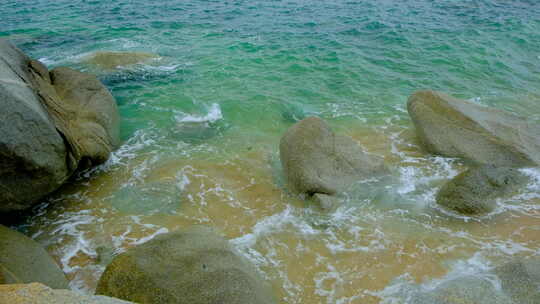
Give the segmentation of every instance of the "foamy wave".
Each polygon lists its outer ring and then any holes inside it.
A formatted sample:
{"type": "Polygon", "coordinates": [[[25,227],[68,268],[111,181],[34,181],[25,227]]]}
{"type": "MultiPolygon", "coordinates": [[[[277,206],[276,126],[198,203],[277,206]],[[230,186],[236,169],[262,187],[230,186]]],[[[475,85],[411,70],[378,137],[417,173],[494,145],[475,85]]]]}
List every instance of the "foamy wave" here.
{"type": "Polygon", "coordinates": [[[223,118],[220,106],[216,103],[215,103],[210,106],[206,115],[194,115],[188,114],[184,116],[177,115],[175,118],[180,123],[188,123],[192,122],[199,123],[208,122],[212,123],[222,119],[223,118]]]}
{"type": "Polygon", "coordinates": [[[127,161],[133,159],[138,156],[140,151],[148,147],[155,145],[156,141],[151,135],[147,133],[147,130],[137,130],[134,134],[128,141],[123,144],[116,150],[111,153],[108,160],[105,163],[88,170],[81,172],[80,176],[86,178],[90,177],[93,173],[98,172],[107,171],[115,167],[119,166],[123,166],[127,165],[127,161]]]}

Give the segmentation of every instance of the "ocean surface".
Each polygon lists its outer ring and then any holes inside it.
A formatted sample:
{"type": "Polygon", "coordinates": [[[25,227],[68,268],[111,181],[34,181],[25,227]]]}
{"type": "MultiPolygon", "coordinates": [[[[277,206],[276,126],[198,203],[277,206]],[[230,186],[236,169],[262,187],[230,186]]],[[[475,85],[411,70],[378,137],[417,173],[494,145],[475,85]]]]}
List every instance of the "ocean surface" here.
{"type": "Polygon", "coordinates": [[[198,224],[214,226],[268,278],[282,303],[407,303],[409,290],[428,290],[447,280],[472,273],[479,274],[514,258],[540,255],[540,170],[526,169],[531,181],[517,196],[499,202],[495,211],[481,218],[469,218],[446,212],[435,205],[434,196],[443,183],[466,168],[459,160],[427,155],[416,143],[412,124],[404,106],[409,95],[418,89],[432,89],[518,114],[540,123],[540,2],[535,0],[402,0],[358,1],[272,0],[230,1],[166,0],[159,1],[57,0],[14,1],[0,0],[0,36],[11,40],[26,53],[51,67],[66,66],[96,74],[116,98],[120,112],[122,145],[105,165],[83,172],[33,210],[31,218],[17,228],[44,245],[66,272],[74,289],[91,294],[106,264],[117,254],[156,235],[198,224]],[[295,122],[312,114],[325,118],[336,132],[353,137],[369,152],[383,156],[392,173],[392,178],[359,182],[335,212],[326,213],[286,192],[278,151],[280,136],[295,122]],[[144,52],[155,56],[148,62],[115,68],[103,68],[87,60],[97,51],[144,52]]]}

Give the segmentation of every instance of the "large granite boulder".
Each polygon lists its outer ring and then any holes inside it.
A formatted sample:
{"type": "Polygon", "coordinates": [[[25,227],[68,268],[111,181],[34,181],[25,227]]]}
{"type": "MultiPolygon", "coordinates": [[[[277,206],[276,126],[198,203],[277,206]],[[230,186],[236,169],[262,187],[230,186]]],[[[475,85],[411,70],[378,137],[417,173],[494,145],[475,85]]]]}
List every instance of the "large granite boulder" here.
{"type": "Polygon", "coordinates": [[[0,303],[11,304],[53,304],[129,304],[130,302],[104,296],[93,296],[85,295],[68,290],[62,289],[52,289],[40,283],[32,283],[30,284],[18,284],[0,285],[0,303]]]}
{"type": "Polygon", "coordinates": [[[50,76],[60,102],[51,103],[47,105],[54,117],[57,126],[65,136],[70,147],[70,151],[79,168],[97,165],[106,161],[113,149],[119,145],[119,117],[116,102],[110,93],[95,76],[79,72],[69,68],[61,67],[51,71],[50,76]]]}
{"type": "Polygon", "coordinates": [[[407,106],[408,110],[416,129],[417,134],[422,145],[428,152],[450,157],[459,157],[478,163],[517,167],[540,165],[540,126],[529,121],[525,118],[500,110],[479,105],[469,101],[462,100],[434,91],[419,91],[410,96],[407,106]]]}
{"type": "Polygon", "coordinates": [[[39,62],[31,59],[5,40],[0,39],[0,113],[0,212],[5,212],[26,209],[43,197],[55,190],[71,176],[75,170],[104,162],[113,148],[119,143],[119,134],[118,113],[115,101],[106,88],[93,76],[65,68],[58,68],[51,73],[39,62]]]}
{"type": "Polygon", "coordinates": [[[34,80],[31,72],[37,64],[31,65],[30,59],[17,49],[5,41],[0,39],[0,105],[1,109],[0,114],[0,212],[5,211],[21,210],[29,207],[32,203],[58,188],[69,176],[68,164],[66,163],[67,149],[61,134],[57,130],[45,107],[42,103],[33,86],[34,80]]]}
{"type": "Polygon", "coordinates": [[[515,303],[526,304],[536,304],[540,303],[540,257],[521,260],[517,260],[495,268],[494,273],[498,276],[501,283],[502,290],[513,299],[515,303]]]}
{"type": "Polygon", "coordinates": [[[307,117],[289,128],[281,139],[280,144],[280,158],[288,185],[291,191],[313,197],[319,201],[327,202],[333,200],[329,197],[338,194],[356,181],[369,178],[386,172],[382,158],[364,152],[357,142],[348,137],[336,135],[323,120],[317,117],[307,117]]]}
{"type": "Polygon", "coordinates": [[[176,232],[160,235],[148,242],[130,249],[126,252],[117,256],[107,267],[98,284],[96,294],[106,295],[140,303],[169,303],[210,304],[217,303],[226,304],[275,303],[272,293],[248,261],[238,255],[230,246],[228,242],[207,228],[201,227],[196,227],[184,232],[176,232]]]}
{"type": "Polygon", "coordinates": [[[41,283],[53,288],[63,289],[68,288],[68,282],[61,269],[40,244],[20,233],[4,226],[0,225],[0,284],[19,284],[37,282],[41,283]]]}
{"type": "Polygon", "coordinates": [[[491,212],[496,205],[496,199],[508,196],[516,192],[520,186],[524,185],[528,180],[527,176],[522,173],[517,169],[509,167],[497,167],[490,165],[485,165],[469,169],[456,176],[445,184],[438,193],[435,201],[440,205],[452,211],[466,215],[480,215],[491,212]]]}

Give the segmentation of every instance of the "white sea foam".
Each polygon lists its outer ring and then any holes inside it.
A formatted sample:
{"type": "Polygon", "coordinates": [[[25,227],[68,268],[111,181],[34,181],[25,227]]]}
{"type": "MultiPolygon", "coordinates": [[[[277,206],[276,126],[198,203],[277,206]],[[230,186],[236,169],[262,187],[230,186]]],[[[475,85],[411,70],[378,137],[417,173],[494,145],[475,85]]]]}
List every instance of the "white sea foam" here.
{"type": "Polygon", "coordinates": [[[205,115],[200,115],[186,114],[182,116],[178,115],[174,118],[180,123],[187,123],[192,122],[199,123],[208,122],[212,123],[217,121],[223,118],[220,106],[216,103],[213,103],[208,110],[207,114],[205,115]]]}
{"type": "Polygon", "coordinates": [[[41,57],[43,58],[39,58],[38,60],[45,65],[48,66],[55,64],[56,62],[55,60],[49,57],[41,57]]]}
{"type": "Polygon", "coordinates": [[[170,231],[166,228],[160,228],[152,234],[145,237],[139,239],[131,243],[133,245],[139,245],[149,241],[158,235],[167,233],[170,231]]]}

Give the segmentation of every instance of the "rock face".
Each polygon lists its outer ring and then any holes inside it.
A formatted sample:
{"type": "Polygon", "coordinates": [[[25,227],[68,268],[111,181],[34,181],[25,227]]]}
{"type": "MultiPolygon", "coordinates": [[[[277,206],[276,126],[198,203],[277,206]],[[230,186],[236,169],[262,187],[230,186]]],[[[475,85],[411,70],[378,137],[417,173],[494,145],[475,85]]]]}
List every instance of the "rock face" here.
{"type": "Polygon", "coordinates": [[[318,194],[329,195],[337,194],[355,181],[368,178],[386,172],[382,159],[364,152],[358,144],[350,138],[334,134],[322,119],[315,117],[309,117],[297,123],[287,130],[280,142],[280,158],[289,188],[294,192],[311,196],[318,194]]]}
{"type": "Polygon", "coordinates": [[[479,166],[481,167],[472,168],[458,175],[443,186],[437,195],[436,201],[440,205],[450,210],[466,215],[479,215],[491,212],[494,208],[496,204],[496,199],[511,194],[528,181],[527,177],[515,168],[505,167],[498,168],[491,165],[479,166]]]}
{"type": "Polygon", "coordinates": [[[98,66],[103,69],[107,69],[109,70],[124,66],[147,62],[153,59],[158,58],[158,56],[153,54],[141,52],[116,52],[104,51],[102,52],[97,52],[87,57],[85,61],[88,63],[98,66]]]}
{"type": "Polygon", "coordinates": [[[501,110],[485,107],[468,101],[457,99],[441,93],[432,91],[419,91],[410,96],[407,106],[421,144],[428,152],[450,157],[460,157],[477,163],[516,167],[540,165],[540,126],[528,123],[526,119],[501,110]]]}
{"type": "Polygon", "coordinates": [[[93,296],[83,295],[69,290],[61,289],[52,289],[39,283],[32,283],[29,284],[0,285],[0,303],[19,304],[49,304],[53,303],[58,304],[126,304],[133,303],[104,296],[93,296]]]}
{"type": "Polygon", "coordinates": [[[103,85],[93,76],[65,68],[58,68],[50,73],[39,61],[32,60],[6,41],[0,39],[0,105],[3,109],[0,113],[0,212],[20,210],[26,209],[44,196],[55,190],[70,177],[75,170],[104,162],[113,148],[119,143],[119,134],[118,113],[114,99],[103,85]]]}
{"type": "Polygon", "coordinates": [[[38,282],[54,288],[64,289],[68,287],[68,282],[60,268],[44,249],[36,242],[22,234],[0,225],[0,284],[16,284],[38,282]]]}
{"type": "Polygon", "coordinates": [[[83,160],[90,163],[81,164],[85,166],[91,166],[105,162],[114,148],[119,145],[119,117],[115,100],[109,92],[96,77],[67,68],[56,68],[50,72],[51,79],[58,96],[58,101],[47,105],[54,117],[57,125],[68,141],[72,155],[78,164],[83,160]]]}
{"type": "Polygon", "coordinates": [[[499,277],[503,291],[511,297],[516,303],[525,304],[535,304],[540,303],[540,258],[536,257],[519,261],[515,261],[496,268],[494,272],[499,277]]]}
{"type": "Polygon", "coordinates": [[[176,232],[159,235],[149,242],[133,248],[114,258],[113,262],[107,267],[98,284],[96,294],[106,295],[140,303],[181,303],[198,304],[275,303],[272,293],[249,263],[234,252],[226,241],[207,228],[197,227],[185,232],[176,232]]]}
{"type": "Polygon", "coordinates": [[[69,175],[68,165],[66,162],[67,150],[62,137],[57,131],[45,107],[41,104],[40,100],[33,87],[34,82],[32,74],[43,67],[38,64],[30,65],[30,60],[25,55],[5,41],[0,39],[0,105],[2,109],[0,113],[0,212],[24,209],[44,195],[57,189],[66,179],[69,175]]]}

